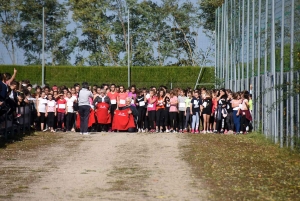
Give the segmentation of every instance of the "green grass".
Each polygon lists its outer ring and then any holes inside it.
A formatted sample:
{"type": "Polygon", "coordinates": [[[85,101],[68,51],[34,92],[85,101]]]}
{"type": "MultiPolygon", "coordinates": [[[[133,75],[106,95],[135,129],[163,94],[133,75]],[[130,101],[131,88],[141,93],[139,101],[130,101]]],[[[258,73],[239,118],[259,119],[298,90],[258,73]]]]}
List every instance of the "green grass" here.
{"type": "Polygon", "coordinates": [[[208,135],[193,135],[189,136],[190,144],[183,147],[184,158],[191,166],[194,174],[202,180],[207,188],[211,192],[210,198],[213,200],[300,200],[299,194],[300,192],[300,154],[286,149],[282,149],[265,139],[263,135],[254,132],[254,134],[235,136],[229,136],[212,134],[208,135]]]}

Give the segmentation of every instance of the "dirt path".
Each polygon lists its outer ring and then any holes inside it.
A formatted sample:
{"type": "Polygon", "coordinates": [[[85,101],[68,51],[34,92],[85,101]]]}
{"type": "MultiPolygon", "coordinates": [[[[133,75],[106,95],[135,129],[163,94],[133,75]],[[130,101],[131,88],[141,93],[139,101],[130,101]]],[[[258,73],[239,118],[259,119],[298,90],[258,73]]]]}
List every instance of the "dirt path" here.
{"type": "Polygon", "coordinates": [[[50,147],[40,150],[39,153],[26,161],[19,160],[7,161],[1,164],[1,167],[9,167],[20,166],[30,167],[34,166],[34,171],[30,173],[36,177],[33,181],[27,185],[23,192],[14,193],[11,200],[91,200],[155,200],[159,199],[166,200],[207,200],[207,192],[201,186],[200,181],[192,177],[189,166],[182,160],[179,147],[185,144],[187,140],[183,135],[173,134],[154,134],[98,133],[86,137],[75,134],[67,134],[66,138],[72,139],[72,143],[66,141],[63,145],[50,147]]]}

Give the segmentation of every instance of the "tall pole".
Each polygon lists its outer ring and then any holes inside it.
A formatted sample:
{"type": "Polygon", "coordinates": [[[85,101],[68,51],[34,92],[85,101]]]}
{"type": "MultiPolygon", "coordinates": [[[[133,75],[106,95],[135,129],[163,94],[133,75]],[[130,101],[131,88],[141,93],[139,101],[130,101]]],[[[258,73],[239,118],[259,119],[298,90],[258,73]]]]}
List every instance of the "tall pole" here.
{"type": "Polygon", "coordinates": [[[128,18],[127,16],[128,20],[128,87],[130,87],[130,34],[129,36],[130,32],[130,26],[129,21],[130,23],[129,19],[130,21],[129,16],[129,7],[127,7],[128,9],[128,18]]]}
{"type": "Polygon", "coordinates": [[[44,80],[44,76],[45,60],[44,54],[45,44],[45,27],[44,12],[44,6],[43,9],[43,19],[42,17],[43,21],[43,25],[42,36],[43,34],[42,39],[42,85],[43,87],[45,83],[44,82],[45,78],[44,80]]]}
{"type": "MultiPolygon", "coordinates": [[[[285,27],[284,29],[285,23],[285,3],[286,2],[282,1],[282,7],[281,5],[282,10],[281,17],[281,50],[280,73],[280,85],[283,86],[284,82],[283,76],[284,70],[284,51],[284,47],[285,41],[284,40],[285,34],[284,36],[285,31],[285,27]]],[[[280,131],[279,130],[280,138],[280,147],[283,147],[284,138],[283,135],[284,130],[283,129],[284,127],[283,122],[284,124],[282,115],[280,115],[280,127],[279,125],[280,131]]],[[[283,102],[284,101],[280,100],[280,112],[283,112],[284,110],[283,102]]],[[[283,97],[283,92],[284,91],[280,90],[280,99],[284,98],[283,97]]]]}
{"type": "MultiPolygon", "coordinates": [[[[294,79],[294,33],[294,28],[295,10],[295,1],[293,0],[291,0],[291,26],[290,30],[291,36],[290,45],[291,43],[290,52],[290,81],[291,85],[290,86],[290,90],[291,94],[292,94],[294,89],[293,85],[294,79]]],[[[290,96],[290,136],[291,138],[290,143],[292,149],[294,149],[294,99],[293,95],[291,95],[290,96]]]]}
{"type": "Polygon", "coordinates": [[[276,40],[275,35],[275,3],[276,2],[272,1],[272,16],[271,35],[271,71],[273,75],[273,89],[272,91],[273,95],[273,99],[275,107],[273,111],[272,112],[272,119],[273,125],[274,127],[272,129],[273,133],[272,135],[274,138],[276,145],[278,142],[278,136],[277,117],[277,104],[276,87],[277,82],[276,79],[276,61],[275,48],[276,50],[275,44],[276,40]]]}

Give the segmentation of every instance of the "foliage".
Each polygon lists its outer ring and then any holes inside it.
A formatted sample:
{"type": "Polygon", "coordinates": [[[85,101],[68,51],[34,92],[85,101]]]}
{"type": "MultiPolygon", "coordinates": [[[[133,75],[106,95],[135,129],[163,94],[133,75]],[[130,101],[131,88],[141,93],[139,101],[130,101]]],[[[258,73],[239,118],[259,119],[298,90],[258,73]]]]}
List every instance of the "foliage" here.
{"type": "Polygon", "coordinates": [[[16,64],[15,51],[16,53],[16,43],[15,45],[16,34],[19,30],[21,27],[19,16],[19,12],[18,8],[20,7],[20,4],[18,0],[11,0],[9,1],[1,1],[0,4],[0,31],[1,29],[0,41],[5,47],[12,62],[12,64],[16,64]]]}
{"type": "MultiPolygon", "coordinates": [[[[76,82],[80,82],[87,81],[91,84],[113,83],[117,84],[127,86],[127,67],[89,67],[55,66],[45,66],[45,79],[47,84],[52,85],[56,84],[60,86],[62,85],[71,86],[76,82]]],[[[152,85],[156,86],[165,85],[170,88],[172,82],[172,87],[193,87],[197,79],[200,70],[199,67],[164,67],[158,66],[156,67],[131,67],[131,84],[135,84],[139,87],[149,87],[152,85]]],[[[22,80],[27,79],[31,81],[32,84],[41,84],[41,66],[4,66],[0,66],[0,72],[11,72],[14,67],[18,70],[16,80],[22,80]]],[[[205,68],[200,80],[200,84],[213,83],[205,86],[209,88],[212,88],[214,84],[214,68],[205,68]]]]}
{"type": "Polygon", "coordinates": [[[22,27],[17,34],[17,40],[18,46],[25,51],[25,64],[41,64],[42,44],[42,34],[43,28],[42,24],[43,14],[43,6],[45,9],[45,50],[50,60],[50,65],[58,65],[56,64],[65,65],[70,64],[70,55],[77,43],[77,38],[74,36],[75,32],[71,32],[66,29],[69,22],[66,21],[68,13],[66,8],[64,4],[56,0],[22,0],[20,8],[20,19],[22,27]]]}
{"type": "Polygon", "coordinates": [[[76,64],[81,65],[85,64],[90,65],[103,66],[123,66],[127,65],[127,55],[130,54],[131,65],[136,66],[154,66],[158,65],[195,66],[200,65],[196,59],[195,51],[197,50],[196,40],[197,36],[195,29],[199,28],[198,18],[197,20],[198,6],[189,1],[171,0],[165,0],[160,3],[150,0],[146,1],[128,0],[126,9],[125,2],[120,0],[104,0],[98,1],[84,0],[80,1],[74,0],[69,0],[69,4],[73,13],[73,19],[82,31],[82,38],[79,42],[79,47],[80,51],[77,55],[76,64]],[[129,19],[130,38],[128,42],[127,35],[128,29],[127,18],[128,8],[130,14],[129,19]],[[86,57],[82,55],[82,51],[87,51],[90,55],[86,57]],[[130,47],[128,50],[128,43],[130,47]]]}
{"type": "Polygon", "coordinates": [[[201,13],[199,16],[203,24],[203,26],[204,28],[212,31],[215,30],[215,12],[217,8],[221,6],[224,2],[224,0],[202,0],[200,1],[199,1],[201,12],[201,13]]]}
{"type": "Polygon", "coordinates": [[[300,165],[299,153],[295,153],[285,149],[281,149],[276,145],[274,145],[265,139],[263,135],[256,133],[239,136],[228,136],[212,134],[213,135],[199,135],[190,137],[191,144],[184,147],[185,154],[184,157],[193,168],[193,172],[200,178],[205,181],[212,194],[211,197],[212,200],[297,200],[299,197],[300,185],[299,187],[300,179],[299,177],[300,165]]]}

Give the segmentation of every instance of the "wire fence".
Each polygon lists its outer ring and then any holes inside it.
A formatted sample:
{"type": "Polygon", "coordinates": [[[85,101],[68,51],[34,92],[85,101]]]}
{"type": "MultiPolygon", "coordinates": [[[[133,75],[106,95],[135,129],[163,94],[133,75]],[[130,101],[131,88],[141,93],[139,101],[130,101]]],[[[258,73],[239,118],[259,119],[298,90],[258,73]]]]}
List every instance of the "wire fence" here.
{"type": "Polygon", "coordinates": [[[31,105],[28,105],[24,106],[20,106],[16,108],[16,113],[20,115],[20,117],[16,120],[18,120],[18,124],[12,116],[13,115],[9,115],[9,111],[7,111],[0,116],[0,135],[4,137],[5,141],[9,138],[13,139],[16,136],[20,136],[24,134],[32,132],[31,131],[31,125],[33,125],[32,112],[32,107],[31,105]]]}
{"type": "Polygon", "coordinates": [[[279,143],[281,147],[286,146],[295,148],[300,146],[300,128],[299,117],[300,119],[299,84],[300,54],[300,27],[298,23],[300,20],[300,1],[290,0],[260,0],[256,1],[238,0],[225,0],[224,4],[216,10],[216,55],[215,59],[216,73],[216,77],[221,81],[216,84],[222,85],[235,91],[249,90],[251,84],[253,87],[253,96],[254,100],[253,105],[254,128],[261,131],[276,143],[279,143]]]}

